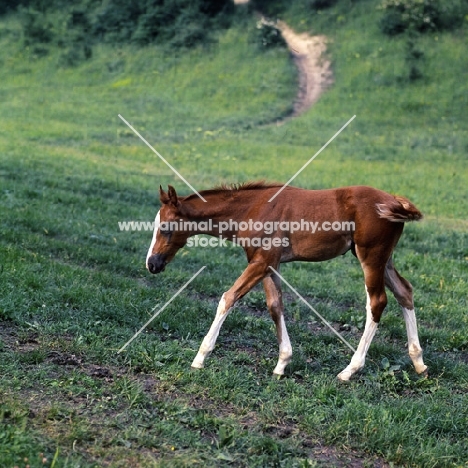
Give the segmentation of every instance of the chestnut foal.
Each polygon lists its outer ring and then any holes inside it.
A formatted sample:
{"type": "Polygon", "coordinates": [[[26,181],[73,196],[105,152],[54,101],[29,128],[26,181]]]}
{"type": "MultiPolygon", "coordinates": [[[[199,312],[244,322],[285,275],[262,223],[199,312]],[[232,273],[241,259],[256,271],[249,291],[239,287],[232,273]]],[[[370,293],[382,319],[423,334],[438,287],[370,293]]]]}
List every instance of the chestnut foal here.
{"type": "Polygon", "coordinates": [[[270,198],[277,193],[282,185],[259,182],[233,186],[224,186],[200,192],[206,203],[195,194],[179,198],[171,185],[166,192],[160,187],[161,208],[156,217],[153,238],[147,255],[146,266],[152,274],[160,273],[192,235],[207,234],[242,244],[247,256],[248,266],[230,289],[222,295],[214,320],[192,364],[192,368],[202,368],[206,357],[212,352],[222,324],[235,303],[262,280],[270,314],[276,326],[279,349],[279,358],[273,374],[282,375],[292,356],[292,350],[284,319],[280,279],[270,267],[278,271],[281,263],[295,261],[325,261],[351,251],[360,261],[364,274],[367,301],[365,330],[350,363],[337,377],[345,382],[364,366],[366,355],[387,302],[385,286],[392,292],[402,309],[407,329],[409,353],[418,375],[426,371],[418,336],[411,284],[398,273],[392,262],[392,253],[401,235],[405,222],[422,219],[422,213],[408,200],[367,186],[356,186],[325,190],[307,190],[288,186],[269,203],[270,198]]]}

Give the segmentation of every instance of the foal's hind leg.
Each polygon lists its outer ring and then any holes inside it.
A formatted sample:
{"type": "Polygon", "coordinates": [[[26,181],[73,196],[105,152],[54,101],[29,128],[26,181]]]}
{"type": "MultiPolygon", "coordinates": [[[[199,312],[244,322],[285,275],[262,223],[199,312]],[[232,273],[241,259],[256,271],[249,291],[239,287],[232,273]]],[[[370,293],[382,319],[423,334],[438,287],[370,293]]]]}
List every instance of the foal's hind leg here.
{"type": "Polygon", "coordinates": [[[276,326],[277,337],[279,346],[279,357],[278,362],[273,372],[275,375],[283,375],[285,368],[292,358],[292,349],[285,323],[283,313],[284,309],[282,299],[281,285],[278,277],[275,275],[272,277],[267,277],[263,280],[263,284],[266,296],[266,299],[270,314],[276,326]]]}
{"type": "Polygon", "coordinates": [[[415,369],[418,374],[424,373],[427,369],[422,357],[423,352],[419,342],[416,317],[414,310],[412,286],[406,279],[399,275],[393,264],[391,257],[386,264],[385,273],[385,285],[391,290],[400,306],[401,306],[406,325],[408,340],[408,349],[409,355],[414,365],[415,369]]]}
{"type": "MultiPolygon", "coordinates": [[[[367,298],[366,307],[366,322],[364,331],[357,349],[352,358],[350,364],[336,377],[343,381],[348,381],[352,375],[364,367],[367,352],[376,332],[380,318],[387,303],[383,274],[383,268],[378,261],[365,263],[367,258],[379,259],[379,255],[372,255],[372,252],[368,252],[363,249],[357,250],[356,248],[357,255],[364,271],[367,298]]],[[[380,253],[385,255],[385,252],[380,253]]]]}
{"type": "Polygon", "coordinates": [[[269,273],[268,267],[265,263],[259,262],[251,262],[247,267],[231,288],[223,294],[219,303],[214,321],[211,326],[209,331],[205,337],[191,366],[193,368],[202,368],[206,358],[213,350],[222,325],[236,301],[242,297],[269,273]]]}

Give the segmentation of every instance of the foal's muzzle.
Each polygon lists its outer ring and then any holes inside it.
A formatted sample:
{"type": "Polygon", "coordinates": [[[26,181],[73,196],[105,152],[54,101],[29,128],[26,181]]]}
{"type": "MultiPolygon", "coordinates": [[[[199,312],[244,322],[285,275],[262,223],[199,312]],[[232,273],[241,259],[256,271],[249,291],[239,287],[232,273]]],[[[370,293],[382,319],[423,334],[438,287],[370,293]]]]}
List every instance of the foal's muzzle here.
{"type": "Polygon", "coordinates": [[[147,267],[150,273],[155,274],[162,272],[164,270],[167,263],[165,260],[165,256],[164,255],[156,254],[157,255],[152,255],[147,261],[147,267]]]}

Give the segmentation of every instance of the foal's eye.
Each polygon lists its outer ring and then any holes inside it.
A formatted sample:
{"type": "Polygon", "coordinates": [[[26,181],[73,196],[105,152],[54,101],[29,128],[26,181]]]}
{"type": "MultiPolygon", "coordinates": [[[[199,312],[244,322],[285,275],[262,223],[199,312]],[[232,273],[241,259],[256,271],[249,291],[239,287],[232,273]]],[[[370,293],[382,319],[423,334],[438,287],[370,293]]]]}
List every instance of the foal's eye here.
{"type": "Polygon", "coordinates": [[[160,233],[163,235],[167,235],[166,236],[171,234],[171,231],[166,229],[160,229],[160,233]]]}

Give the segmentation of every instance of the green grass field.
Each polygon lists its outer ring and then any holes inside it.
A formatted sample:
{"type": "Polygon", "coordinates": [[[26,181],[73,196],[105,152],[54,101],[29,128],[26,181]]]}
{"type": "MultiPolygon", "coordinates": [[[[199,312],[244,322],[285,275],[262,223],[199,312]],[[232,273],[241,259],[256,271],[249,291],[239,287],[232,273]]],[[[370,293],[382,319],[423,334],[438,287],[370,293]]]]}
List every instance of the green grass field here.
{"type": "MultiPolygon", "coordinates": [[[[466,54],[467,25],[452,33],[434,33],[421,37],[423,79],[408,83],[403,38],[388,39],[379,32],[377,1],[363,0],[345,8],[340,5],[306,20],[302,11],[292,7],[285,19],[296,29],[328,34],[335,78],[334,85],[306,115],[276,124],[291,111],[297,74],[285,49],[261,51],[251,42],[255,20],[221,34],[219,45],[175,55],[159,48],[97,46],[92,59],[75,68],[57,68],[59,50],[40,58],[21,46],[21,31],[14,15],[0,20],[0,200],[0,465],[5,467],[254,466],[361,466],[468,467],[468,266],[468,161],[468,60],[466,54]],[[293,183],[306,189],[366,184],[409,197],[426,215],[421,223],[407,225],[394,257],[397,268],[414,286],[421,341],[430,377],[417,378],[406,352],[404,323],[395,300],[391,297],[363,371],[345,386],[334,378],[349,362],[350,353],[285,286],[286,316],[294,353],[285,378],[277,381],[270,376],[277,359],[277,342],[260,287],[245,296],[225,322],[215,350],[202,371],[190,372],[190,365],[214,315],[219,296],[232,285],[247,263],[241,249],[183,249],[162,275],[150,276],[144,263],[152,232],[119,232],[118,222],[128,220],[152,221],[159,206],[158,185],[173,184],[182,196],[191,192],[117,117],[120,113],[199,190],[223,183],[262,179],[285,182],[354,114],[358,117],[293,183]],[[207,269],[122,354],[116,351],[203,265],[207,269]]],[[[349,255],[322,264],[284,264],[282,274],[355,346],[360,339],[365,315],[365,295],[361,270],[355,258],[349,255]]]]}

